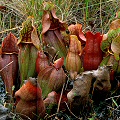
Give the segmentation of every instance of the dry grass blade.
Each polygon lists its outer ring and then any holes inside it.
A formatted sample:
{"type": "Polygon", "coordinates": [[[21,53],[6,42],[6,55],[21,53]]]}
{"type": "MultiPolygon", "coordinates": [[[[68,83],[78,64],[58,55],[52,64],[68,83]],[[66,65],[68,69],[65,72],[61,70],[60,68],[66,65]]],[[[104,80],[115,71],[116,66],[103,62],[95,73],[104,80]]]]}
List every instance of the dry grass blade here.
{"type": "Polygon", "coordinates": [[[105,101],[115,98],[119,98],[120,96],[120,95],[118,95],[116,96],[110,97],[104,100],[107,100],[105,101]]]}
{"type": "Polygon", "coordinates": [[[0,70],[0,73],[2,71],[7,67],[13,63],[13,61],[12,61],[9,63],[4,67],[0,70]]]}
{"type": "MultiPolygon", "coordinates": [[[[26,117],[27,120],[32,120],[27,116],[25,115],[20,113],[16,113],[10,112],[10,113],[13,117],[17,115],[18,115],[26,117]]],[[[18,118],[14,120],[20,119],[18,120],[25,120],[20,117],[16,117],[18,118]]]]}
{"type": "Polygon", "coordinates": [[[0,34],[7,32],[18,29],[22,27],[23,26],[19,26],[14,28],[4,30],[0,32],[0,34]]]}
{"type": "Polygon", "coordinates": [[[58,104],[57,113],[59,112],[60,105],[63,93],[65,85],[65,84],[64,82],[62,89],[59,100],[58,104]]]}
{"type": "Polygon", "coordinates": [[[65,102],[66,105],[71,115],[72,114],[76,119],[81,120],[83,119],[78,117],[70,110],[70,109],[67,103],[65,102]]]}

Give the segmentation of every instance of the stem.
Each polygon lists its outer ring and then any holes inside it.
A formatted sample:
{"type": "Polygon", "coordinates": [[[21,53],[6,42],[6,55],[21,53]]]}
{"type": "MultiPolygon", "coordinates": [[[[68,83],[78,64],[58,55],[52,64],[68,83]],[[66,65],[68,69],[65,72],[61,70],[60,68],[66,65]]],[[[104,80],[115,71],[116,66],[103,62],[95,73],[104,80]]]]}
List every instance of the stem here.
{"type": "Polygon", "coordinates": [[[103,31],[102,18],[102,10],[101,6],[102,8],[101,3],[102,3],[101,0],[100,1],[100,15],[101,25],[102,33],[103,35],[103,31]]]}
{"type": "Polygon", "coordinates": [[[57,113],[59,112],[60,105],[63,93],[64,87],[65,87],[65,83],[64,82],[61,93],[58,104],[57,113]]]}
{"type": "Polygon", "coordinates": [[[88,16],[89,11],[88,10],[89,0],[85,0],[86,8],[86,22],[88,19],[89,14],[88,16]]]}

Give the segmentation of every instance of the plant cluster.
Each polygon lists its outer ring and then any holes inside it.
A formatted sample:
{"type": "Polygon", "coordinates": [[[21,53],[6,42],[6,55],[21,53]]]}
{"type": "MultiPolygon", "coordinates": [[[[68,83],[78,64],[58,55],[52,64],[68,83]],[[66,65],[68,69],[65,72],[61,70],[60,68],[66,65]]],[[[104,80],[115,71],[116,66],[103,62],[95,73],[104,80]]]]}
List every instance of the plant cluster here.
{"type": "Polygon", "coordinates": [[[41,25],[42,29],[41,31],[40,38],[38,33],[39,27],[34,25],[34,17],[30,16],[23,22],[18,39],[11,33],[8,34],[6,38],[2,42],[0,53],[0,74],[4,83],[7,94],[11,96],[8,101],[8,103],[12,103],[15,108],[12,112],[13,112],[12,116],[17,119],[19,114],[20,119],[86,119],[92,120],[99,119],[107,118],[114,119],[119,119],[120,109],[119,103],[120,99],[119,97],[120,81],[120,45],[120,14],[119,10],[116,14],[116,18],[112,22],[108,31],[107,34],[94,33],[90,31],[83,32],[82,24],[79,23],[67,25],[67,23],[59,19],[56,15],[55,5],[50,2],[43,2],[43,7],[41,25]]]}

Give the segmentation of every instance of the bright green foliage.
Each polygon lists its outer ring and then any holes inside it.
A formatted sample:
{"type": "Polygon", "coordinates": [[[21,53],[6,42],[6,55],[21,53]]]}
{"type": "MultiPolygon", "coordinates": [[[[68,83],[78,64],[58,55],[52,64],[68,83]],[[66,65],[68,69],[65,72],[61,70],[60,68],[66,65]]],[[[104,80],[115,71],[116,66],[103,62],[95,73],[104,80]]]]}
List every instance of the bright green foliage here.
{"type": "Polygon", "coordinates": [[[111,45],[112,41],[117,37],[120,32],[120,28],[119,28],[115,30],[111,30],[108,32],[107,39],[102,41],[101,46],[101,50],[105,52],[107,48],[108,49],[111,45]]]}
{"type": "Polygon", "coordinates": [[[100,66],[108,65],[107,64],[108,60],[110,59],[110,55],[105,57],[104,57],[101,63],[100,62],[100,66]]]}

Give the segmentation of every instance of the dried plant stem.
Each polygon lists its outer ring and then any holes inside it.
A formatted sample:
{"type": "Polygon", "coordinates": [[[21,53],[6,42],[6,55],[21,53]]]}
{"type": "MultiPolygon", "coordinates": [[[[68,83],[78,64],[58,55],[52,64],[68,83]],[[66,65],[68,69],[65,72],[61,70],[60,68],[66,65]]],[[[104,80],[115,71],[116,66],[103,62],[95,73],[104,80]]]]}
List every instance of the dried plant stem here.
{"type": "Polygon", "coordinates": [[[120,108],[120,104],[119,106],[112,111],[112,112],[116,111],[120,111],[119,108],[120,108]]]}
{"type": "Polygon", "coordinates": [[[57,115],[59,113],[54,113],[56,114],[53,114],[47,117],[46,115],[44,118],[45,120],[46,118],[46,120],[52,117],[57,115]]]}
{"type": "Polygon", "coordinates": [[[102,7],[101,2],[102,4],[101,0],[100,1],[100,15],[101,27],[102,34],[103,34],[103,30],[102,19],[102,10],[101,5],[102,7]]]}
{"type": "MultiPolygon", "coordinates": [[[[19,113],[15,113],[15,116],[16,115],[21,115],[25,117],[29,120],[31,120],[29,117],[23,114],[19,113]]],[[[10,112],[13,116],[14,114],[14,113],[10,112]]],[[[21,120],[23,120],[22,117],[21,120]]]]}
{"type": "Polygon", "coordinates": [[[4,67],[0,70],[0,73],[2,71],[11,64],[14,62],[12,61],[9,63],[4,67]]]}
{"type": "Polygon", "coordinates": [[[0,34],[10,31],[18,29],[22,27],[23,26],[19,26],[14,28],[3,30],[5,31],[1,31],[0,34]]]}
{"type": "Polygon", "coordinates": [[[57,113],[59,112],[60,105],[63,93],[64,87],[65,87],[65,83],[64,82],[61,93],[58,104],[57,113]]]}
{"type": "Polygon", "coordinates": [[[78,117],[73,113],[72,112],[69,108],[68,104],[65,102],[66,105],[69,111],[73,116],[79,120],[81,120],[83,119],[78,117]]]}
{"type": "Polygon", "coordinates": [[[118,96],[116,96],[105,99],[106,101],[110,99],[117,98],[119,98],[120,96],[119,94],[118,96]]]}

